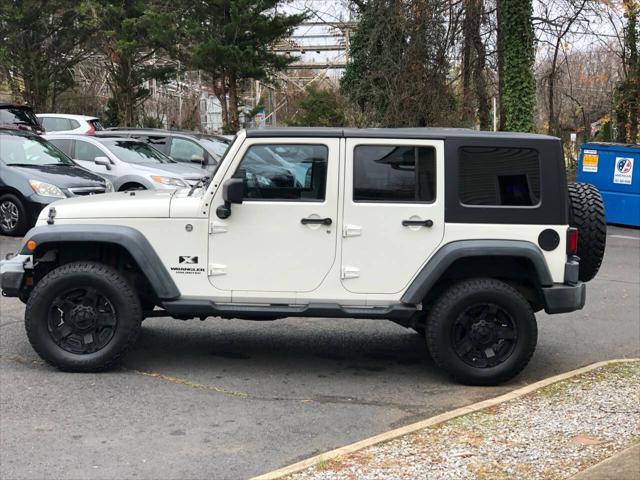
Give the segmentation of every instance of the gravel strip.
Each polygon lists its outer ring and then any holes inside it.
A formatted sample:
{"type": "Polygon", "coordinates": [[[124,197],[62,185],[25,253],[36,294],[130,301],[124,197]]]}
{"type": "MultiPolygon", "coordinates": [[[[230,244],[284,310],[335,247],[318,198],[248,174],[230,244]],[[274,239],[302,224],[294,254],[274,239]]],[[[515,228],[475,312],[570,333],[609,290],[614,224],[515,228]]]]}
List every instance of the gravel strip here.
{"type": "Polygon", "coordinates": [[[565,479],[640,441],[640,361],[609,365],[570,379],[553,384],[520,398],[391,440],[334,460],[320,461],[316,466],[286,477],[291,480],[309,480],[442,479],[565,479]]]}

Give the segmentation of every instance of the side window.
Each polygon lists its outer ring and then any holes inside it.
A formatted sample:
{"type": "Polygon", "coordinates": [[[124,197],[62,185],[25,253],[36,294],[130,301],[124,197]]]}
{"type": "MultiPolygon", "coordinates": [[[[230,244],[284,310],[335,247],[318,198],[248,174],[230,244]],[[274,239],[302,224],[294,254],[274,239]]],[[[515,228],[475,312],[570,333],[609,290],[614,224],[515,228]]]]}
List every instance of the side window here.
{"type": "Polygon", "coordinates": [[[353,197],[354,202],[389,202],[412,203],[429,203],[434,201],[436,197],[436,156],[434,147],[427,147],[390,145],[368,146],[358,146],[354,148],[353,197]]]}
{"type": "Polygon", "coordinates": [[[93,162],[96,157],[106,156],[99,148],[88,142],[79,140],[76,140],[75,153],[75,159],[89,161],[93,162]]]}
{"type": "Polygon", "coordinates": [[[172,138],[169,156],[171,156],[174,160],[182,162],[189,162],[194,161],[202,162],[205,158],[205,153],[204,149],[192,141],[181,138],[174,137],[172,138]]]}
{"type": "Polygon", "coordinates": [[[253,145],[248,149],[243,158],[236,174],[244,175],[246,188],[245,195],[246,200],[289,200],[314,202],[323,201],[325,197],[328,159],[328,147],[321,145],[268,144],[270,145],[253,145]]]}
{"type": "Polygon", "coordinates": [[[48,141],[55,146],[69,157],[72,157],[72,147],[73,141],[68,139],[52,139],[48,141]]]}
{"type": "Polygon", "coordinates": [[[495,147],[460,147],[459,152],[459,198],[461,203],[467,205],[512,206],[534,206],[540,202],[540,162],[538,153],[535,149],[523,148],[495,147]]]}
{"type": "Polygon", "coordinates": [[[63,118],[55,117],[45,117],[40,119],[43,127],[46,131],[61,131],[70,130],[70,124],[69,120],[63,118]]]}
{"type": "Polygon", "coordinates": [[[70,129],[76,129],[80,127],[80,123],[78,121],[71,119],[68,120],[70,124],[70,129]]]}

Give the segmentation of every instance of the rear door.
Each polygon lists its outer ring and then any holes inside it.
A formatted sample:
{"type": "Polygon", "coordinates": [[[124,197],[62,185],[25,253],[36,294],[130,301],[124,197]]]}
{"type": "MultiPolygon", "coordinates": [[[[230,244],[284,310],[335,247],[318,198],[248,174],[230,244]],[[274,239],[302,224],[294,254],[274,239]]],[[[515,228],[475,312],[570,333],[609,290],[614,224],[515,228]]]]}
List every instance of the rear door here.
{"type": "Polygon", "coordinates": [[[444,234],[444,142],[437,140],[388,140],[364,139],[347,139],[346,146],[344,213],[344,223],[342,235],[342,265],[341,277],[344,288],[354,293],[391,294],[402,292],[441,242],[444,234]]]}

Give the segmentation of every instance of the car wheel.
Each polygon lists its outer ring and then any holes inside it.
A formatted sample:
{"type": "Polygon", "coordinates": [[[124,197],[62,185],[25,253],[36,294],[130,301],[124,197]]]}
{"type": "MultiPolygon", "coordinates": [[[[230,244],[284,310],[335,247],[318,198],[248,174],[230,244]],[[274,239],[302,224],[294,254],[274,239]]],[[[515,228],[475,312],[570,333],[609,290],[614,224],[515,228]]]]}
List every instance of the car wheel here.
{"type": "Polygon", "coordinates": [[[119,191],[132,191],[147,190],[145,189],[147,188],[140,184],[134,183],[129,183],[131,184],[126,184],[121,187],[119,191]]]}
{"type": "Polygon", "coordinates": [[[26,210],[21,200],[16,196],[12,194],[6,194],[1,196],[0,197],[0,234],[12,236],[22,236],[28,230],[27,215],[26,210]]]}
{"type": "Polygon", "coordinates": [[[508,380],[516,375],[526,366],[533,354],[537,340],[537,326],[534,312],[525,298],[515,289],[501,281],[486,278],[466,280],[452,286],[434,303],[426,328],[426,339],[428,348],[436,364],[462,383],[473,385],[495,385],[508,380]]]}
{"type": "Polygon", "coordinates": [[[27,335],[35,351],[46,361],[64,371],[93,372],[111,369],[134,344],[139,333],[142,316],[140,302],[132,285],[116,270],[103,264],[91,262],[77,262],[60,266],[49,273],[36,285],[28,299],[25,314],[25,322],[27,335]]]}

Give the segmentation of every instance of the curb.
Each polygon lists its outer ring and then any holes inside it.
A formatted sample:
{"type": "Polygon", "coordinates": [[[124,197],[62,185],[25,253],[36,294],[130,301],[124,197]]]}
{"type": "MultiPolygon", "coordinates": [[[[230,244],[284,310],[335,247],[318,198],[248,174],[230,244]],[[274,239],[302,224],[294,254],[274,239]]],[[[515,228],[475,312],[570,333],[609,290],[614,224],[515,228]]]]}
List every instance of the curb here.
{"type": "MultiPolygon", "coordinates": [[[[598,472],[610,465],[615,464],[628,455],[637,453],[640,457],[640,444],[635,444],[605,459],[600,462],[593,465],[569,478],[568,480],[574,480],[602,478],[615,478],[613,477],[602,477],[602,472],[598,472]]],[[[635,472],[627,471],[629,474],[629,478],[633,478],[635,479],[640,478],[640,470],[635,472]]],[[[619,477],[618,480],[622,480],[619,477]]]]}
{"type": "Polygon", "coordinates": [[[315,465],[320,461],[328,461],[357,451],[376,444],[388,441],[407,434],[447,421],[456,417],[471,413],[515,399],[552,384],[611,364],[638,361],[640,358],[631,358],[627,359],[617,359],[598,362],[564,373],[550,377],[491,399],[486,400],[453,410],[397,429],[391,430],[357,442],[311,457],[293,464],[252,478],[251,480],[274,480],[300,471],[315,465]]]}

